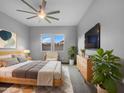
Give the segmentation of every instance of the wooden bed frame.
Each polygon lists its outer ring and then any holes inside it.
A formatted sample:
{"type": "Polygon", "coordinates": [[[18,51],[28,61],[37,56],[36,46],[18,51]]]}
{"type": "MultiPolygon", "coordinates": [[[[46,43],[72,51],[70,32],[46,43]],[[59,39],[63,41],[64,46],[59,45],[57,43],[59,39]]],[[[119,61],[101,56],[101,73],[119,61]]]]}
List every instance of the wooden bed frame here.
{"type": "MultiPolygon", "coordinates": [[[[0,82],[5,83],[10,83],[17,84],[28,85],[37,86],[37,80],[35,79],[28,79],[22,78],[8,77],[10,78],[6,77],[0,77],[0,82]]],[[[0,51],[0,56],[4,55],[13,54],[24,54],[24,52],[22,51],[0,51]]],[[[57,86],[55,87],[60,86],[61,86],[63,82],[62,78],[60,79],[54,79],[53,82],[53,86],[57,86]]]]}
{"type": "MultiPolygon", "coordinates": [[[[0,82],[5,83],[10,83],[17,84],[28,85],[37,86],[37,80],[33,79],[29,79],[19,78],[12,77],[10,78],[4,77],[0,77],[0,82]]],[[[55,87],[60,86],[62,85],[62,79],[58,80],[55,80],[54,78],[53,82],[53,86],[57,86],[55,87]]]]}

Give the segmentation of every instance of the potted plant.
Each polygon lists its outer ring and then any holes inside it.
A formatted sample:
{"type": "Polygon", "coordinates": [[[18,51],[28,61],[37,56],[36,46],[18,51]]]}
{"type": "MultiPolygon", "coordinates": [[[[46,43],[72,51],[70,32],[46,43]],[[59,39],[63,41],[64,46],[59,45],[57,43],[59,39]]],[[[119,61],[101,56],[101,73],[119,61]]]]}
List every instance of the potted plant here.
{"type": "Polygon", "coordinates": [[[97,50],[97,54],[96,54],[92,56],[91,57],[93,64],[93,74],[92,83],[97,85],[97,93],[117,93],[117,89],[116,84],[117,86],[117,81],[121,79],[122,77],[122,75],[120,71],[121,64],[118,62],[120,62],[120,58],[117,56],[113,55],[113,50],[107,50],[105,51],[101,48],[97,50]]]}
{"type": "Polygon", "coordinates": [[[74,61],[76,57],[77,52],[77,48],[75,46],[71,46],[68,50],[69,60],[69,64],[72,65],[74,64],[74,61]]]}

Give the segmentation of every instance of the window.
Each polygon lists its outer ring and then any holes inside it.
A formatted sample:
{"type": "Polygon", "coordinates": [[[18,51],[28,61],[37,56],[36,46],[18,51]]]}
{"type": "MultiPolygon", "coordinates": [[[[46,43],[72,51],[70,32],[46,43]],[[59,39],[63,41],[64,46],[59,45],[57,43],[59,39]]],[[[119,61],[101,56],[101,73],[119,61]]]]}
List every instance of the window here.
{"type": "Polygon", "coordinates": [[[54,38],[54,50],[57,51],[63,50],[64,46],[64,35],[55,35],[54,38]]]}
{"type": "Polygon", "coordinates": [[[50,35],[43,34],[45,35],[41,35],[41,39],[42,47],[42,51],[50,51],[52,47],[51,46],[52,39],[50,35]]]}
{"type": "Polygon", "coordinates": [[[41,45],[42,51],[62,51],[64,48],[64,35],[60,34],[41,34],[41,45]]]}

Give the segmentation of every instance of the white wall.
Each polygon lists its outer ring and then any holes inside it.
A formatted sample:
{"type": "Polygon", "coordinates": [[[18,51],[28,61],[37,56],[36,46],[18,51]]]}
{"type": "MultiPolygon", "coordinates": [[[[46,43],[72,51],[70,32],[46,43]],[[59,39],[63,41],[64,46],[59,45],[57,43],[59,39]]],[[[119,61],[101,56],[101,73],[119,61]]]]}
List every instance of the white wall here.
{"type": "MultiPolygon", "coordinates": [[[[28,47],[29,35],[28,34],[29,28],[21,23],[10,17],[1,12],[0,13],[0,29],[3,29],[11,32],[15,32],[17,36],[17,49],[20,50],[24,49],[28,49],[29,45],[28,47]]],[[[1,48],[0,50],[2,50],[1,48]]]]}
{"type": "MultiPolygon", "coordinates": [[[[114,53],[124,59],[124,28],[124,0],[94,0],[90,7],[87,11],[85,15],[82,19],[79,25],[78,26],[78,48],[84,48],[84,33],[94,26],[97,22],[101,23],[101,47],[105,49],[114,49],[114,53]]],[[[89,54],[89,55],[93,53],[93,50],[87,50],[87,54],[89,54]]]]}
{"type": "Polygon", "coordinates": [[[40,34],[48,33],[57,34],[64,34],[65,36],[65,42],[64,51],[60,52],[59,53],[62,59],[66,61],[68,59],[67,50],[70,46],[75,45],[76,45],[76,39],[77,33],[76,35],[77,31],[76,33],[76,27],[31,27],[30,32],[30,47],[32,54],[33,59],[40,59],[42,54],[40,42],[40,34]]]}

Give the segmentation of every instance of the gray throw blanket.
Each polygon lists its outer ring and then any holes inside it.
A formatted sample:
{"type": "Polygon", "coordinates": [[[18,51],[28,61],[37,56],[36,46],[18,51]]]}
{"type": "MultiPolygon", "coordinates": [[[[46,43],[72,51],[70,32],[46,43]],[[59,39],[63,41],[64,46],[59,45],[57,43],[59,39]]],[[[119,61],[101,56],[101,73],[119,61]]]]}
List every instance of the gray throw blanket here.
{"type": "Polygon", "coordinates": [[[47,62],[31,62],[31,63],[24,65],[16,69],[12,72],[12,77],[21,78],[33,79],[37,79],[38,73],[40,69],[43,69],[41,68],[47,64],[47,62]]]}

